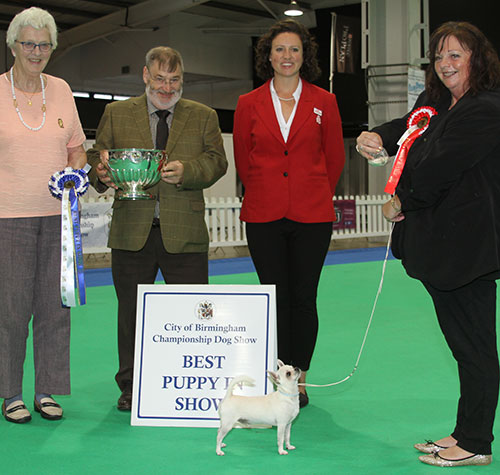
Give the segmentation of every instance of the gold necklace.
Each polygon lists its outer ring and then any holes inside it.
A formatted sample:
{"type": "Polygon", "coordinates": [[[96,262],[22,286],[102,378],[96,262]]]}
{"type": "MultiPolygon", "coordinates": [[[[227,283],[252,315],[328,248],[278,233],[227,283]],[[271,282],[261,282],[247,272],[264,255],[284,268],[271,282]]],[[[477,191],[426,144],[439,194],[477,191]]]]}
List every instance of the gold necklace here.
{"type": "MultiPolygon", "coordinates": [[[[27,101],[28,106],[32,106],[33,102],[33,98],[36,93],[37,95],[37,91],[33,92],[29,97],[19,86],[18,89],[25,97],[27,101]]],[[[43,87],[43,82],[42,84],[42,89],[43,87]]]]}
{"type": "Polygon", "coordinates": [[[28,102],[28,106],[32,106],[32,100],[36,92],[32,93],[30,97],[28,97],[28,96],[25,92],[20,89],[19,89],[23,95],[24,95],[28,102]]]}

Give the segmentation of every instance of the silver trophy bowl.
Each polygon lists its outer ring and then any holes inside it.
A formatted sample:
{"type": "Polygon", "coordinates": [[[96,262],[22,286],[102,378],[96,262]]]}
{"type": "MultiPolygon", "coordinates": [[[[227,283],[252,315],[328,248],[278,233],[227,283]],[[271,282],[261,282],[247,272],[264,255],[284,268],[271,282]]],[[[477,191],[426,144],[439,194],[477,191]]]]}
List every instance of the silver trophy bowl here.
{"type": "Polygon", "coordinates": [[[109,175],[114,183],[119,189],[117,195],[117,200],[149,200],[157,198],[146,190],[158,183],[161,177],[161,169],[166,159],[166,155],[163,150],[145,149],[109,149],[109,159],[107,165],[109,175]]]}

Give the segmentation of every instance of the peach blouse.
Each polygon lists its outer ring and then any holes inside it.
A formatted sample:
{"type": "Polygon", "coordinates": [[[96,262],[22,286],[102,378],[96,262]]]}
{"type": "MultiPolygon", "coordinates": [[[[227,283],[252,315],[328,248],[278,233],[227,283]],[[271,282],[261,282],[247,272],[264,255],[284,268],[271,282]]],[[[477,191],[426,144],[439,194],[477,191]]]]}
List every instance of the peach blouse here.
{"type": "MultiPolygon", "coordinates": [[[[51,195],[48,188],[48,182],[51,175],[67,167],[68,149],[84,144],[85,138],[71,90],[68,84],[60,78],[44,74],[47,81],[45,89],[46,99],[46,121],[43,127],[37,131],[29,130],[21,121],[13,104],[9,72],[0,75],[0,218],[37,217],[61,214],[61,202],[51,195]]],[[[16,89],[17,103],[25,123],[32,127],[38,127],[42,121],[42,92],[31,95],[16,89]],[[32,105],[27,105],[30,100],[32,105]]]]}

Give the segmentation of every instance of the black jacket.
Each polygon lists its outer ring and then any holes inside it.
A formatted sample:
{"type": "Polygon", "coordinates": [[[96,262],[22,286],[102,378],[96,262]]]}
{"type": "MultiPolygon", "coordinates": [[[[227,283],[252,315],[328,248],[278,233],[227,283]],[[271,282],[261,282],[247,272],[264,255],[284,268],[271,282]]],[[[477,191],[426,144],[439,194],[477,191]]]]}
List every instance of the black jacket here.
{"type": "MultiPolygon", "coordinates": [[[[412,144],[396,193],[401,201],[406,219],[395,225],[392,248],[394,255],[401,259],[408,275],[426,282],[441,290],[451,290],[466,284],[477,278],[500,269],[500,90],[479,93],[476,97],[467,92],[452,109],[448,110],[451,98],[448,93],[437,103],[432,103],[423,92],[417,101],[414,109],[426,105],[433,106],[439,113],[431,119],[428,129],[412,144]]],[[[389,154],[395,154],[398,148],[396,143],[406,129],[407,116],[372,129],[381,136],[389,154]]]]}

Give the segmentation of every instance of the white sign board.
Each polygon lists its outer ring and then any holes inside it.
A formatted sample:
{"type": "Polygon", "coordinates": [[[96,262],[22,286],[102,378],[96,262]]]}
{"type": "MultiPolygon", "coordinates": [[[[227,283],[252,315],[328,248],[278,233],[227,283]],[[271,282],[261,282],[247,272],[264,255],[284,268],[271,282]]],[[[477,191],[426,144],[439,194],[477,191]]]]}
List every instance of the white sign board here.
{"type": "Polygon", "coordinates": [[[267,394],[274,390],[266,375],[266,370],[275,370],[277,361],[275,287],[271,285],[138,285],[137,317],[131,425],[191,427],[219,427],[219,419],[217,409],[233,376],[244,374],[253,378],[256,383],[254,387],[237,388],[234,392],[252,396],[267,394]]]}

